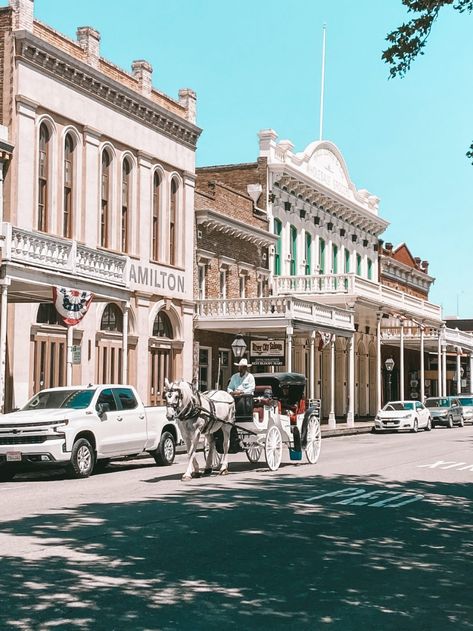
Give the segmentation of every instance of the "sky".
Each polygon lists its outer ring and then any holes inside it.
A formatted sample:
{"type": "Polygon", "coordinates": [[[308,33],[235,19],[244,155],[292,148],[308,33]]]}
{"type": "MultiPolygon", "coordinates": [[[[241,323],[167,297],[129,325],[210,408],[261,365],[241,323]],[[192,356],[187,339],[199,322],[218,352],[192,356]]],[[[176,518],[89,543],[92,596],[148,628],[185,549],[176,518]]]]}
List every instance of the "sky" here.
{"type": "Polygon", "coordinates": [[[147,59],[152,65],[154,87],[177,99],[178,89],[188,86],[197,92],[198,124],[203,129],[196,154],[197,166],[255,161],[258,153],[257,132],[265,128],[275,129],[280,139],[290,139],[298,152],[319,137],[319,124],[322,34],[323,24],[327,29],[323,138],[335,143],[343,154],[353,183],[380,197],[380,215],[391,223],[382,238],[396,245],[405,241],[413,255],[430,262],[429,273],[436,278],[429,300],[443,306],[443,315],[473,318],[472,252],[473,167],[465,156],[473,136],[472,114],[473,92],[473,16],[445,8],[436,22],[423,56],[418,58],[405,78],[389,79],[389,69],[381,60],[386,35],[408,18],[401,0],[192,0],[35,0],[35,17],[74,39],[77,26],[92,26],[101,32],[101,55],[129,71],[134,59],[147,59]]]}

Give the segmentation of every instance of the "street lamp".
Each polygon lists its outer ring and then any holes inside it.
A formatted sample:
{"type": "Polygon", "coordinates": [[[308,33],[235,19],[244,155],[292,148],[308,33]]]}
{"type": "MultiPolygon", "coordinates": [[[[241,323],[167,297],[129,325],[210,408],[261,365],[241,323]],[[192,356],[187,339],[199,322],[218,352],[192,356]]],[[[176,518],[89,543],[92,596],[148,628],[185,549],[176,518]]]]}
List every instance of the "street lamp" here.
{"type": "Polygon", "coordinates": [[[236,359],[240,359],[244,356],[247,346],[242,336],[238,334],[233,342],[232,341],[231,347],[234,355],[236,359]]]}
{"type": "Polygon", "coordinates": [[[392,397],[392,374],[395,364],[395,363],[392,357],[385,359],[385,367],[388,373],[388,400],[390,401],[392,397]]]}

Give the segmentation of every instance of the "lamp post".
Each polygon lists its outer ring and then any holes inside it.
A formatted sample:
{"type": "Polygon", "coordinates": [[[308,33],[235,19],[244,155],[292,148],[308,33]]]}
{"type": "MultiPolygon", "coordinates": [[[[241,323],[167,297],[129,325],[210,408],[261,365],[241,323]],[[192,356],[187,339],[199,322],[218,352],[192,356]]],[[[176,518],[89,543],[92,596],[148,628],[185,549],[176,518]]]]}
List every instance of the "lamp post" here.
{"type": "Polygon", "coordinates": [[[388,400],[390,401],[392,397],[392,374],[395,364],[395,363],[392,357],[385,359],[385,367],[388,373],[388,400]]]}
{"type": "Polygon", "coordinates": [[[234,355],[236,359],[240,359],[244,356],[247,346],[242,336],[238,334],[233,342],[232,341],[231,347],[234,355]]]}

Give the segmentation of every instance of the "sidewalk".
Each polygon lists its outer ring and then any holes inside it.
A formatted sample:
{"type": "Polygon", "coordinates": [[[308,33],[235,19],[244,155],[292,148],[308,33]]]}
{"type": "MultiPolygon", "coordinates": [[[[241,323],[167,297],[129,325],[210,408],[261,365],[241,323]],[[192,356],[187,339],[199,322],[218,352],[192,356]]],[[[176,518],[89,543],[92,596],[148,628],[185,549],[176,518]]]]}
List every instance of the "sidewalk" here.
{"type": "Polygon", "coordinates": [[[336,428],[334,429],[328,428],[328,419],[323,419],[321,426],[323,438],[342,436],[367,433],[371,432],[374,423],[374,419],[370,417],[361,417],[363,418],[356,419],[353,427],[348,426],[345,418],[336,419],[336,428]]]}

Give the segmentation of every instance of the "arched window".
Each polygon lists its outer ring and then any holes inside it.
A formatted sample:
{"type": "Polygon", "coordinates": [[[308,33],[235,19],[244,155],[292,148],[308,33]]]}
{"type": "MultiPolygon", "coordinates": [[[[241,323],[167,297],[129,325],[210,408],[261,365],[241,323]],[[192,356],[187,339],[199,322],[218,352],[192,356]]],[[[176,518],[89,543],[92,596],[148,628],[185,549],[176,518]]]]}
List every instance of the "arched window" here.
{"type": "Polygon", "coordinates": [[[109,247],[109,223],[110,209],[109,205],[111,194],[110,195],[111,183],[110,179],[111,165],[111,158],[108,151],[104,150],[102,154],[101,169],[101,205],[100,228],[100,235],[99,242],[102,247],[109,247]]]}
{"type": "Polygon", "coordinates": [[[275,247],[274,266],[274,275],[281,275],[281,244],[282,224],[279,219],[274,219],[274,234],[278,236],[278,239],[275,247]]]}
{"type": "Polygon", "coordinates": [[[177,208],[177,204],[178,184],[176,178],[171,181],[170,213],[169,224],[169,232],[170,250],[170,254],[169,261],[170,265],[176,265],[176,226],[177,208]]]}
{"type": "Polygon", "coordinates": [[[311,272],[311,260],[312,242],[312,238],[310,233],[306,232],[305,235],[305,274],[310,276],[311,272]]]}
{"type": "Polygon", "coordinates": [[[296,275],[297,267],[297,231],[296,227],[291,225],[290,228],[290,275],[292,276],[296,275]]]}
{"type": "Polygon", "coordinates": [[[169,318],[165,312],[162,310],[158,312],[153,325],[153,337],[158,337],[170,339],[173,339],[173,331],[171,323],[169,318]]]}
{"type": "Polygon", "coordinates": [[[49,167],[50,132],[46,124],[42,122],[39,132],[38,178],[38,201],[37,224],[37,229],[44,232],[48,231],[48,201],[49,167]]]}
{"type": "Polygon", "coordinates": [[[153,194],[152,237],[152,251],[151,255],[153,260],[158,261],[159,259],[159,231],[160,213],[161,191],[161,178],[159,173],[155,171],[153,181],[153,194]]]}
{"type": "Polygon", "coordinates": [[[55,307],[52,303],[41,303],[39,306],[36,321],[39,324],[59,325],[63,325],[62,321],[59,317],[57,311],[55,307]]]}
{"type": "Polygon", "coordinates": [[[121,224],[121,248],[122,252],[127,252],[129,247],[129,233],[131,196],[131,162],[126,158],[123,162],[122,173],[122,201],[121,224]]]}
{"type": "Polygon", "coordinates": [[[123,332],[123,314],[119,307],[113,303],[109,303],[105,308],[101,321],[100,329],[103,331],[116,332],[123,332]]]}
{"type": "Polygon", "coordinates": [[[73,181],[74,159],[74,151],[75,147],[73,138],[71,134],[67,134],[65,139],[64,150],[64,187],[63,210],[62,232],[62,236],[66,238],[72,238],[72,231],[73,217],[72,213],[73,199],[73,181]]]}
{"type": "Polygon", "coordinates": [[[319,269],[321,274],[325,274],[325,243],[324,239],[320,238],[319,243],[319,269]]]}

